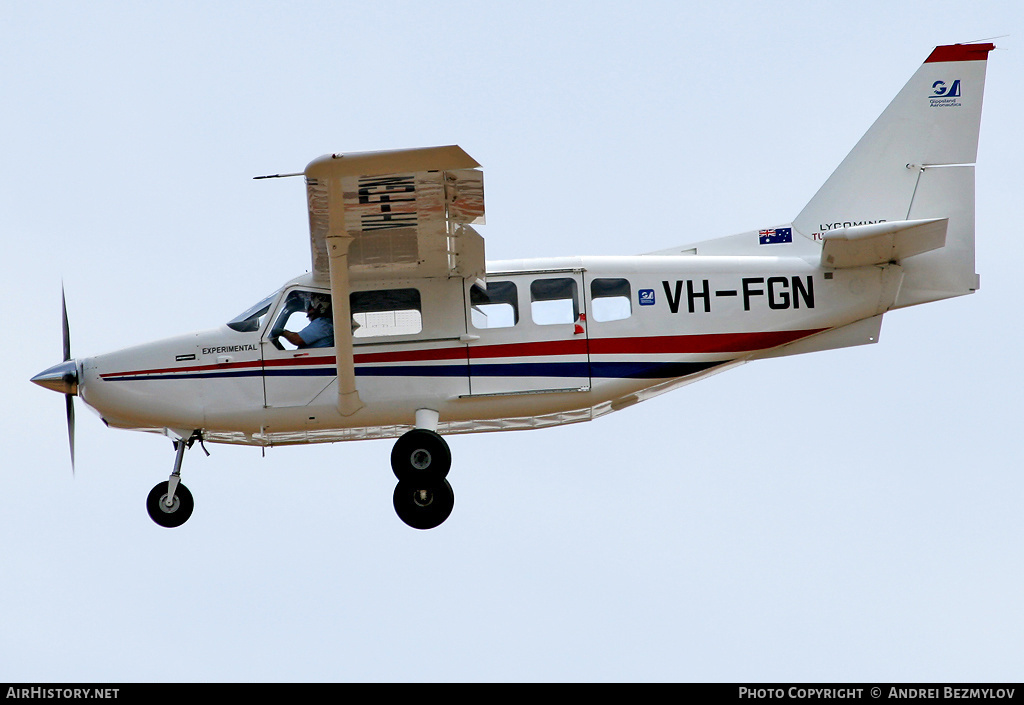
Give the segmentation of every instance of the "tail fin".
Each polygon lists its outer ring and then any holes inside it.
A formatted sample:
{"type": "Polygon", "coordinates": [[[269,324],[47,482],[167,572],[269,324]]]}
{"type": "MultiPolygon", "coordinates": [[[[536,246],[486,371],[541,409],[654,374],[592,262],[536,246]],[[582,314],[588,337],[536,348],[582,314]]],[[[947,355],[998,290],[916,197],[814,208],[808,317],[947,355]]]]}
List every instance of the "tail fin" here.
{"type": "Polygon", "coordinates": [[[978,278],[974,271],[974,176],[987,58],[993,44],[968,44],[937,47],[794,221],[794,228],[806,237],[821,239],[831,230],[886,221],[949,219],[945,247],[903,259],[904,280],[894,308],[966,294],[978,289],[978,278]]]}

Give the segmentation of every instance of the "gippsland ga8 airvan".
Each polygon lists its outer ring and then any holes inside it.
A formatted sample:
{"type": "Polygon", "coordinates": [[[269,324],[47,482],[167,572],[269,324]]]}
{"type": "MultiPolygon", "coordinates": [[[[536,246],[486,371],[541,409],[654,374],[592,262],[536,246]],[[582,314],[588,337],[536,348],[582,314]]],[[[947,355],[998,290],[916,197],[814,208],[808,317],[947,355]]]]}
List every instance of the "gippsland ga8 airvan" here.
{"type": "Polygon", "coordinates": [[[161,433],[171,438],[176,450],[172,474],[149,493],[148,513],[160,526],[177,527],[190,517],[195,503],[180,479],[184,451],[197,441],[259,447],[395,437],[390,463],[397,480],[393,506],[404,523],[419,529],[435,528],[451,514],[455,497],[447,478],[452,458],[446,437],[457,433],[534,429],[594,419],[750,360],[875,343],[886,311],[972,293],[978,288],[974,256],[974,171],[989,44],[938,46],[792,223],[762,223],[749,232],[639,255],[534,259],[485,263],[484,242],[473,226],[484,222],[484,191],[480,165],[458,146],[322,156],[305,167],[312,268],[221,327],[91,357],[72,359],[64,312],[64,361],[31,380],[66,395],[73,462],[73,397],[77,395],[112,427],[161,433]]]}

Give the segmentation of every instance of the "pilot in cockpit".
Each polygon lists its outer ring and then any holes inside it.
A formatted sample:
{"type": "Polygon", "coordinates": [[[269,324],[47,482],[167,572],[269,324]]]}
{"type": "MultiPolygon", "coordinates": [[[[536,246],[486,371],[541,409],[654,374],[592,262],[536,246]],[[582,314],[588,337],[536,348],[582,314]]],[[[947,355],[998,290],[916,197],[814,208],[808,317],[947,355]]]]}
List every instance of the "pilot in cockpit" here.
{"type": "Polygon", "coordinates": [[[329,296],[317,293],[310,293],[306,302],[306,313],[310,323],[299,332],[283,330],[280,335],[289,342],[300,348],[332,347],[334,343],[333,316],[329,296]]]}

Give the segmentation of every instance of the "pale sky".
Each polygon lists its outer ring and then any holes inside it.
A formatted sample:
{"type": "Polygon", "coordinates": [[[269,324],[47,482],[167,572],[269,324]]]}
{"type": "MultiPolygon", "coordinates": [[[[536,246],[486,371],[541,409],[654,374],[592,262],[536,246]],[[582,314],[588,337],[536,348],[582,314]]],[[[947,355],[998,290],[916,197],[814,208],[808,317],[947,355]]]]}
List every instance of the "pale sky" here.
{"type": "Polygon", "coordinates": [[[1020,681],[1023,610],[1020,323],[1018,206],[1021,198],[1022,10],[1019,2],[723,2],[688,8],[682,3],[271,2],[89,3],[4,1],[0,10],[2,287],[7,302],[0,413],[0,681],[1020,681]],[[389,440],[271,449],[212,446],[186,454],[183,475],[197,506],[185,527],[162,530],[145,513],[145,495],[171,471],[174,455],[165,437],[111,430],[79,403],[76,475],[70,472],[62,398],[28,383],[32,375],[61,360],[60,287],[66,287],[74,356],[84,356],[219,325],[310,266],[302,180],[252,181],[255,175],[295,171],[326,153],[458,144],[482,164],[486,179],[488,259],[645,253],[792,219],[936,45],[1002,36],[990,57],[977,172],[977,267],[983,287],[976,295],[887,314],[879,345],[753,363],[587,424],[535,431],[451,437],[455,512],[435,531],[410,530],[393,514],[389,440]]]}

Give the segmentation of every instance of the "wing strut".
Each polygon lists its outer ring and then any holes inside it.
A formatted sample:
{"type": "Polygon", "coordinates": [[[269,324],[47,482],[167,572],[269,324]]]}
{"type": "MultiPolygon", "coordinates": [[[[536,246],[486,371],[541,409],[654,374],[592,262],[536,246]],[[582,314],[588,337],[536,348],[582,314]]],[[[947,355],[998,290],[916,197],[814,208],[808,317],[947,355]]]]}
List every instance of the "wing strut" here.
{"type": "Polygon", "coordinates": [[[338,379],[338,410],[345,417],[355,413],[364,406],[356,388],[354,362],[348,255],[353,238],[346,230],[343,215],[343,199],[341,179],[331,179],[327,181],[328,195],[328,213],[326,239],[329,268],[338,379]]]}
{"type": "Polygon", "coordinates": [[[352,321],[349,296],[348,250],[353,238],[347,235],[329,235],[327,239],[330,262],[330,275],[332,295],[332,302],[338,378],[338,409],[343,416],[350,416],[364,406],[356,389],[354,365],[352,330],[352,321]]]}

